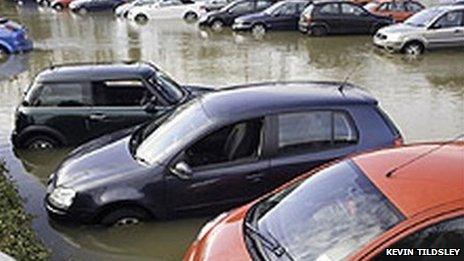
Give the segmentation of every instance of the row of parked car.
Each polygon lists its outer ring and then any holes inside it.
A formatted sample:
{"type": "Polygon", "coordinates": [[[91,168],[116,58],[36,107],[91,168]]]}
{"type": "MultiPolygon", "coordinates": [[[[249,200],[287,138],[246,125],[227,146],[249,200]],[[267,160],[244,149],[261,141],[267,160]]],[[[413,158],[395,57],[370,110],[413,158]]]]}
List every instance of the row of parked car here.
{"type": "Polygon", "coordinates": [[[396,125],[379,106],[378,101],[360,88],[346,82],[270,82],[218,88],[181,85],[153,64],[141,62],[59,65],[46,69],[35,78],[16,111],[13,143],[17,148],[42,150],[65,146],[77,146],[50,177],[45,200],[46,209],[51,219],[89,224],[126,225],[152,219],[165,219],[225,211],[203,227],[186,255],[184,260],[248,260],[252,259],[325,260],[341,260],[349,257],[359,260],[390,260],[391,256],[385,254],[385,248],[461,248],[464,237],[464,201],[462,175],[464,143],[456,141],[443,143],[406,146],[396,125]],[[250,201],[243,208],[231,209],[250,201]]]}

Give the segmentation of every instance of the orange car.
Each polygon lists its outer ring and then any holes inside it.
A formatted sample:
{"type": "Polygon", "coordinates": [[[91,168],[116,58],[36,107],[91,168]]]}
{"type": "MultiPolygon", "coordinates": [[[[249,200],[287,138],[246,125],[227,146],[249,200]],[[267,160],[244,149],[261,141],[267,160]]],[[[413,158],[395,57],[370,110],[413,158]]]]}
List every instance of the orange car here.
{"type": "Polygon", "coordinates": [[[424,5],[416,1],[408,0],[377,0],[365,5],[364,7],[371,12],[375,14],[389,17],[393,18],[397,22],[402,22],[414,14],[424,9],[424,5]]]}
{"type": "Polygon", "coordinates": [[[355,156],[319,169],[297,179],[264,197],[252,203],[230,212],[221,215],[203,227],[198,236],[187,252],[184,260],[318,260],[391,260],[411,255],[417,260],[434,257],[442,258],[453,257],[464,261],[464,142],[437,144],[421,144],[379,151],[355,156]]]}

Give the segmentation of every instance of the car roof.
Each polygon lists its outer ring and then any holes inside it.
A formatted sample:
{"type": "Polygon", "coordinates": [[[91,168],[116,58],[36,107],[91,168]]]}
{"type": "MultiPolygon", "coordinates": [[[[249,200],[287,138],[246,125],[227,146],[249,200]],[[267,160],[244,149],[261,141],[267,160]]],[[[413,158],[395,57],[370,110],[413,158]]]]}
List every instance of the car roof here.
{"type": "Polygon", "coordinates": [[[383,150],[354,157],[353,160],[369,178],[384,194],[406,217],[410,218],[420,213],[450,202],[461,200],[464,202],[464,142],[456,142],[448,144],[421,144],[383,150]],[[385,175],[394,168],[403,165],[389,177],[385,175]],[[404,163],[414,161],[408,165],[404,163]]]}
{"type": "Polygon", "coordinates": [[[117,79],[126,79],[140,76],[146,78],[152,75],[155,70],[157,70],[156,67],[149,63],[141,62],[134,63],[130,62],[131,63],[90,63],[72,64],[54,65],[38,74],[35,81],[42,82],[52,82],[75,81],[79,81],[84,80],[89,81],[117,79]]]}
{"type": "Polygon", "coordinates": [[[275,82],[251,84],[234,86],[223,89],[218,92],[209,93],[203,96],[201,100],[203,107],[210,116],[216,118],[227,118],[234,119],[254,117],[261,117],[268,114],[294,110],[299,108],[335,106],[354,105],[377,105],[377,100],[364,91],[348,83],[334,82],[296,81],[292,82],[275,82]],[[345,87],[339,88],[344,84],[345,87]]]}

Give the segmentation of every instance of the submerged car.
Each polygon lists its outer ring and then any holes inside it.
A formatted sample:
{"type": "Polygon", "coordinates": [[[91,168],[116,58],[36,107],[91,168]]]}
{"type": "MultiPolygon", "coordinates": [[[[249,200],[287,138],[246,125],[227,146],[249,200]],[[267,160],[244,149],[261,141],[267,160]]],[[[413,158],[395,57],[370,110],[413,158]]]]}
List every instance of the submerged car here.
{"type": "Polygon", "coordinates": [[[363,91],[346,83],[304,82],[278,82],[234,87],[206,94],[183,105],[172,113],[159,120],[138,128],[130,134],[120,132],[100,138],[75,150],[60,166],[50,180],[45,201],[48,212],[52,218],[88,223],[123,224],[151,218],[162,219],[210,213],[230,208],[251,200],[273,189],[307,170],[331,160],[351,153],[393,146],[402,142],[401,136],[395,126],[380,109],[376,100],[363,91]]]}
{"type": "Polygon", "coordinates": [[[127,18],[134,21],[142,23],[155,19],[183,19],[187,21],[194,21],[198,19],[202,14],[206,13],[205,7],[202,1],[196,2],[189,0],[160,0],[153,4],[136,7],[131,8],[128,13],[127,18]]]}
{"type": "Polygon", "coordinates": [[[155,66],[148,63],[116,63],[114,64],[82,64],[54,66],[38,74],[34,81],[27,91],[23,100],[16,110],[15,119],[15,126],[12,136],[13,143],[17,148],[36,149],[48,149],[67,146],[73,146],[81,144],[89,140],[114,131],[137,125],[156,118],[202,93],[212,89],[179,85],[155,66]]]}
{"type": "Polygon", "coordinates": [[[349,1],[337,0],[331,0],[329,1],[316,1],[309,5],[303,12],[300,18],[299,25],[300,32],[315,36],[322,36],[332,34],[367,34],[374,35],[377,30],[394,22],[392,18],[376,15],[371,13],[361,6],[349,1]]]}
{"type": "Polygon", "coordinates": [[[88,12],[93,12],[113,10],[117,8],[118,6],[127,2],[127,0],[74,0],[76,1],[72,1],[69,5],[69,9],[72,11],[76,13],[82,14],[86,14],[88,12]]]}
{"type": "Polygon", "coordinates": [[[123,4],[117,7],[114,12],[117,17],[122,17],[127,18],[127,16],[131,8],[136,7],[154,4],[160,0],[136,0],[131,2],[123,4]]]}
{"type": "Polygon", "coordinates": [[[421,255],[419,250],[442,249],[457,258],[462,250],[464,239],[464,177],[463,166],[464,142],[449,144],[425,144],[378,151],[352,157],[310,173],[287,184],[259,200],[237,209],[220,215],[206,225],[201,230],[185,257],[185,261],[210,260],[391,260],[398,260],[398,255],[392,255],[390,250],[412,250],[414,255],[409,260],[430,260],[430,255],[421,255]]]}
{"type": "Polygon", "coordinates": [[[14,53],[26,52],[33,49],[33,45],[32,40],[29,39],[28,32],[26,28],[12,21],[7,18],[0,17],[0,60],[6,59],[7,56],[14,53]]]}
{"type": "Polygon", "coordinates": [[[306,0],[286,0],[278,2],[270,7],[261,12],[258,13],[241,16],[235,19],[232,29],[238,31],[250,30],[255,34],[262,34],[270,30],[298,30],[298,22],[301,14],[310,2],[306,0]]]}
{"type": "Polygon", "coordinates": [[[412,55],[418,55],[423,53],[426,49],[447,48],[464,48],[464,6],[456,5],[454,6],[439,6],[426,9],[412,16],[403,23],[390,26],[382,29],[377,32],[373,39],[374,45],[392,52],[400,52],[412,55]]]}
{"type": "Polygon", "coordinates": [[[393,18],[397,22],[402,22],[417,12],[421,11],[426,7],[419,2],[411,0],[376,0],[364,6],[366,9],[375,14],[389,17],[393,18]]]}
{"type": "Polygon", "coordinates": [[[213,30],[218,31],[222,30],[226,26],[232,26],[236,18],[245,15],[259,12],[264,10],[272,5],[277,1],[274,0],[238,0],[233,2],[219,10],[211,12],[201,17],[199,21],[199,27],[211,27],[213,30]]]}

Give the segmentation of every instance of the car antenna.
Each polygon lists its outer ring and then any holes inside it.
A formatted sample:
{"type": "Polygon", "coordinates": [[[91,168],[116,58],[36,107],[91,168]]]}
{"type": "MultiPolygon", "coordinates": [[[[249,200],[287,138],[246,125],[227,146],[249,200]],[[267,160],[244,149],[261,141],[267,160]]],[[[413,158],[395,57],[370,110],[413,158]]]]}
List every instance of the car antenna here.
{"type": "Polygon", "coordinates": [[[411,159],[395,167],[387,172],[385,176],[389,178],[399,170],[429,155],[452,143],[453,143],[463,138],[464,138],[464,132],[453,139],[448,141],[443,142],[439,144],[435,147],[411,159]]]}
{"type": "Polygon", "coordinates": [[[338,91],[344,96],[344,89],[347,85],[348,82],[353,74],[357,72],[359,67],[363,64],[360,62],[349,72],[343,81],[338,87],[338,91]]]}

